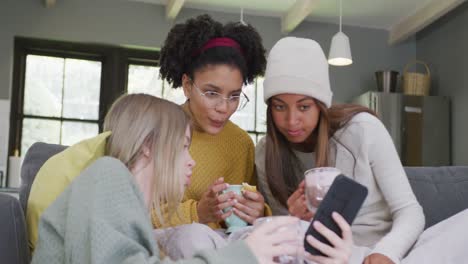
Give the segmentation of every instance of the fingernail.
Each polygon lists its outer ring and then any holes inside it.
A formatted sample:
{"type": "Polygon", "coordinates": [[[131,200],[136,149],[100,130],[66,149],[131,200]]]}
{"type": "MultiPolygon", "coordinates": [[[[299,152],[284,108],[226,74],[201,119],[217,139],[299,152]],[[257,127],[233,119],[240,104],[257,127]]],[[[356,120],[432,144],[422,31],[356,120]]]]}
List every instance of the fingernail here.
{"type": "Polygon", "coordinates": [[[319,221],[314,221],[314,227],[318,227],[322,225],[319,221]]]}
{"type": "Polygon", "coordinates": [[[238,202],[237,199],[234,199],[233,202],[235,204],[238,202]]]}

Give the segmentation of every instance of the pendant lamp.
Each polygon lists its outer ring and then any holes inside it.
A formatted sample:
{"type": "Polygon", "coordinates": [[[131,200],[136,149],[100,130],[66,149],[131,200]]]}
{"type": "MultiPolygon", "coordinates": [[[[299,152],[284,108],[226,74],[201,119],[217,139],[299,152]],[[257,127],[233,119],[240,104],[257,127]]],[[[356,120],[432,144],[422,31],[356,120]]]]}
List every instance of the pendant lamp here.
{"type": "Polygon", "coordinates": [[[332,39],[329,54],[328,64],[336,66],[344,66],[352,64],[352,59],[350,46],[349,42],[349,38],[342,32],[342,0],[340,0],[339,28],[339,32],[334,35],[332,39]]]}

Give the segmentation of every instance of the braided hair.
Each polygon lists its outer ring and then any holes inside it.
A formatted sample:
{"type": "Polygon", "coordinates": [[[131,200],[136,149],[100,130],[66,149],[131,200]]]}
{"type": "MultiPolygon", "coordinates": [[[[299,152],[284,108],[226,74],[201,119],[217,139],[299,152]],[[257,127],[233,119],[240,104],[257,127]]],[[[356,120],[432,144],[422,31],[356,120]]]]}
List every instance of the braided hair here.
{"type": "Polygon", "coordinates": [[[183,74],[187,74],[192,80],[195,72],[209,65],[229,65],[238,68],[242,75],[244,84],[252,83],[257,76],[264,74],[266,64],[265,49],[262,44],[262,40],[258,32],[250,25],[244,25],[238,22],[231,22],[224,25],[214,20],[208,15],[201,15],[195,18],[188,19],[185,23],[177,24],[170,30],[161,50],[160,63],[160,76],[170,84],[174,89],[182,86],[182,78],[183,74]],[[215,38],[228,38],[234,40],[240,46],[239,50],[231,47],[221,46],[212,47],[208,49],[202,49],[207,42],[215,38]]]}

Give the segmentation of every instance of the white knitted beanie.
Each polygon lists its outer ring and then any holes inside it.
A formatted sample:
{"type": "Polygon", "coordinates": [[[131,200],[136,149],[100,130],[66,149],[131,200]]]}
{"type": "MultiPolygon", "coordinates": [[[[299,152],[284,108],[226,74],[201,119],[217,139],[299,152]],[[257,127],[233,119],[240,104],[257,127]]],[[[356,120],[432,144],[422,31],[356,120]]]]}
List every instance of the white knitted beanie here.
{"type": "Polygon", "coordinates": [[[319,44],[315,41],[310,39],[291,37],[285,37],[277,42],[270,51],[267,63],[264,82],[264,101],[266,102],[271,97],[276,95],[285,93],[306,95],[314,98],[324,103],[327,107],[331,107],[332,96],[332,92],[330,88],[329,73],[327,60],[319,44]]]}

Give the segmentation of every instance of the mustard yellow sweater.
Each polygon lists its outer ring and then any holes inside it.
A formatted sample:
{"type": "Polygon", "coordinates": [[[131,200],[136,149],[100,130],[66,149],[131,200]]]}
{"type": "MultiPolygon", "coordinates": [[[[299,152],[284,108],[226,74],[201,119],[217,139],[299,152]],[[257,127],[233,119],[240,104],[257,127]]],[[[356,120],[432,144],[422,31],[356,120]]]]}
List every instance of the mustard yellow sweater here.
{"type": "MultiPolygon", "coordinates": [[[[231,184],[240,184],[247,181],[249,184],[256,185],[256,179],[254,169],[254,145],[251,138],[246,132],[230,121],[228,122],[220,133],[216,135],[211,135],[194,129],[193,131],[190,152],[193,158],[197,162],[192,175],[191,184],[185,193],[184,199],[179,209],[179,213],[180,217],[174,216],[163,226],[175,226],[183,224],[189,224],[193,222],[198,222],[197,205],[202,195],[214,181],[220,177],[224,177],[225,182],[231,184]]],[[[161,227],[161,225],[153,213],[152,218],[154,227],[161,227]]],[[[208,225],[213,228],[220,228],[219,223],[212,223],[208,225]]]]}

